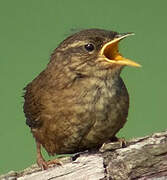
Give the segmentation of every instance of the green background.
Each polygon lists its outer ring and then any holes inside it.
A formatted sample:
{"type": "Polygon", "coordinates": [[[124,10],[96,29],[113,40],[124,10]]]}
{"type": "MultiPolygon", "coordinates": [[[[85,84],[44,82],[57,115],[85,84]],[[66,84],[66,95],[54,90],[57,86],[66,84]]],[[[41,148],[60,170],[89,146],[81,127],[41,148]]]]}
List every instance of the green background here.
{"type": "Polygon", "coordinates": [[[36,157],[35,144],[29,129],[25,124],[25,118],[22,111],[23,101],[23,87],[42,71],[48,62],[50,54],[63,39],[71,33],[71,29],[94,28],[101,28],[114,30],[120,32],[135,32],[136,35],[121,42],[120,50],[125,57],[128,57],[142,64],[143,68],[138,68],[126,67],[123,72],[122,75],[130,94],[130,108],[128,120],[126,125],[119,134],[120,137],[130,138],[145,135],[166,129],[166,97],[167,87],[166,74],[167,60],[166,56],[167,25],[166,21],[167,15],[166,6],[167,8],[167,1],[135,0],[127,0],[125,1],[115,0],[28,0],[1,0],[0,3],[0,174],[12,170],[20,170],[34,163],[36,157]]]}

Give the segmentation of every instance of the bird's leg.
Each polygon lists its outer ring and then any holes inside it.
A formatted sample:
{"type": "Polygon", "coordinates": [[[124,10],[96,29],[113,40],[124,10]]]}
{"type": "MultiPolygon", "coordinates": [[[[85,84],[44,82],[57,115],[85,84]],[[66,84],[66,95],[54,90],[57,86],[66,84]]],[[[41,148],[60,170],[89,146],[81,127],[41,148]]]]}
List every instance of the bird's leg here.
{"type": "Polygon", "coordinates": [[[38,166],[42,168],[42,170],[48,169],[48,165],[46,161],[44,159],[41,153],[41,145],[36,139],[37,156],[37,162],[38,166]]]}
{"type": "Polygon", "coordinates": [[[119,142],[121,147],[126,147],[127,143],[125,139],[123,138],[118,138],[115,136],[111,138],[110,141],[113,142],[119,142]]]}
{"type": "Polygon", "coordinates": [[[54,159],[49,161],[45,161],[41,153],[41,144],[36,140],[37,155],[37,162],[38,166],[42,168],[42,170],[48,169],[49,167],[49,165],[62,165],[62,162],[57,159],[54,159]]]}

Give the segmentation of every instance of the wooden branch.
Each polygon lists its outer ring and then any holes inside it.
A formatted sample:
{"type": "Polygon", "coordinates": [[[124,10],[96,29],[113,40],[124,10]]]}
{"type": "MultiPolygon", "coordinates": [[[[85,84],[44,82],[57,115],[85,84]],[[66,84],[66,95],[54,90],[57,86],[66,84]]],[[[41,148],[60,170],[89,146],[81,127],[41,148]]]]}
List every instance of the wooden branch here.
{"type": "Polygon", "coordinates": [[[42,171],[35,165],[22,171],[18,173],[13,171],[7,174],[0,177],[0,179],[6,180],[10,179],[27,180],[87,180],[129,180],[133,179],[146,180],[163,180],[167,179],[167,131],[159,133],[156,133],[150,136],[134,139],[128,141],[125,148],[122,148],[120,142],[111,143],[105,144],[101,147],[100,152],[93,153],[87,152],[88,153],[83,153],[77,158],[75,155],[73,159],[69,157],[61,159],[65,163],[60,167],[53,167],[47,170],[42,171]]]}

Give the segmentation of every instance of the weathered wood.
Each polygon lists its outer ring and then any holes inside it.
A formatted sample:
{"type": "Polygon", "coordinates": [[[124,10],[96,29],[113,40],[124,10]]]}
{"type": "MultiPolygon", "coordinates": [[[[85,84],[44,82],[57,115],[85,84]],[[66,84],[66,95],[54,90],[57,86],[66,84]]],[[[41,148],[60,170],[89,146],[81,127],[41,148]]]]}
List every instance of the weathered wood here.
{"type": "Polygon", "coordinates": [[[55,167],[42,171],[35,165],[19,173],[15,172],[11,172],[6,175],[0,176],[0,179],[7,180],[17,179],[20,180],[71,180],[111,180],[109,179],[118,180],[129,180],[133,179],[146,180],[163,180],[167,179],[167,131],[159,133],[156,133],[150,136],[130,140],[126,143],[126,147],[122,148],[119,142],[105,144],[101,147],[100,152],[92,153],[83,153],[74,161],[69,157],[61,160],[65,161],[64,166],[55,167]]]}
{"type": "Polygon", "coordinates": [[[139,138],[134,140],[129,141],[126,148],[118,149],[112,152],[106,152],[104,159],[104,163],[106,166],[106,177],[112,177],[112,179],[120,180],[137,179],[143,180],[145,179],[154,180],[159,178],[159,180],[164,178],[167,179],[167,131],[162,133],[157,133],[149,137],[149,136],[143,138],[139,138]]]}

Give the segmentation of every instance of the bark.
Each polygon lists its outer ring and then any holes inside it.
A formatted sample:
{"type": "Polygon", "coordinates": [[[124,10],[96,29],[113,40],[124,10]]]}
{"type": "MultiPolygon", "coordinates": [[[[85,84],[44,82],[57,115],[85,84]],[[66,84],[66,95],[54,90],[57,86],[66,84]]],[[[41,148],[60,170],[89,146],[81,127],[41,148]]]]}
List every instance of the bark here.
{"type": "Polygon", "coordinates": [[[126,142],[126,147],[122,148],[122,143],[118,142],[104,144],[98,152],[86,152],[72,157],[63,158],[62,161],[64,162],[63,166],[53,167],[47,170],[42,171],[35,165],[24,170],[20,172],[16,172],[12,171],[5,175],[0,176],[0,179],[7,180],[12,180],[16,179],[21,180],[81,180],[134,180],[138,179],[141,180],[163,180],[167,179],[167,131],[162,132],[153,134],[153,135],[140,138],[129,140],[131,141],[126,142]]]}

